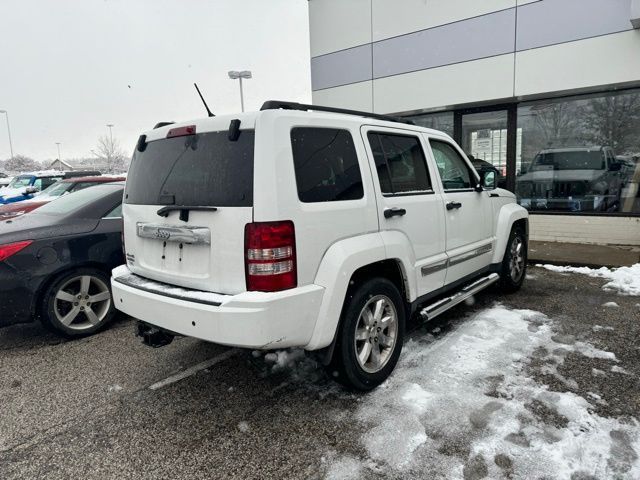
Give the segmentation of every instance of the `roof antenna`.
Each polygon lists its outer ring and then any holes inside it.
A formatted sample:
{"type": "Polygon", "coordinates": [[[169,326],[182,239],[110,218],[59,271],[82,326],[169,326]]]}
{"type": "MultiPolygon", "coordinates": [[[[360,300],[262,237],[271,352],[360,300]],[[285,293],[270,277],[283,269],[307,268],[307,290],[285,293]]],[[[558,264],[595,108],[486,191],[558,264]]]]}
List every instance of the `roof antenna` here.
{"type": "Polygon", "coordinates": [[[209,117],[213,117],[215,116],[210,110],[198,87],[196,83],[194,81],[194,85],[205,107],[209,117]]]}

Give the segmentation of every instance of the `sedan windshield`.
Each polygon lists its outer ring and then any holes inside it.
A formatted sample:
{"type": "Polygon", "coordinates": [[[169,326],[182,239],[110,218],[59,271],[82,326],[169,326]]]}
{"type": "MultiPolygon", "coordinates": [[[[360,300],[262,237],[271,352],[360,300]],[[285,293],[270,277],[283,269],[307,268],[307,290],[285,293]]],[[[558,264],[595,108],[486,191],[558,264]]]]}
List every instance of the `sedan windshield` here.
{"type": "Polygon", "coordinates": [[[70,190],[74,183],[66,182],[57,182],[42,191],[37,197],[38,201],[42,200],[45,197],[58,197],[62,195],[69,190],[70,190]]]}
{"type": "Polygon", "coordinates": [[[74,212],[88,205],[94,201],[106,196],[121,188],[122,190],[122,185],[114,184],[104,184],[70,193],[70,194],[62,196],[48,203],[37,209],[34,213],[50,215],[65,216],[74,212]]]}

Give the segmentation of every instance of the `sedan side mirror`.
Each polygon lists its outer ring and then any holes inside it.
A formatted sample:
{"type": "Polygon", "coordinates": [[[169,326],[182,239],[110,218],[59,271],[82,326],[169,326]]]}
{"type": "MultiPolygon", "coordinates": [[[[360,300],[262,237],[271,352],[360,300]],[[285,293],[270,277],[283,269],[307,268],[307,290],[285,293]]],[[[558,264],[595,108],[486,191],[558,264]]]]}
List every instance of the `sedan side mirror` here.
{"type": "Polygon", "coordinates": [[[33,186],[28,186],[30,187],[26,187],[25,192],[26,195],[31,194],[37,193],[38,191],[38,189],[37,188],[33,186]]]}

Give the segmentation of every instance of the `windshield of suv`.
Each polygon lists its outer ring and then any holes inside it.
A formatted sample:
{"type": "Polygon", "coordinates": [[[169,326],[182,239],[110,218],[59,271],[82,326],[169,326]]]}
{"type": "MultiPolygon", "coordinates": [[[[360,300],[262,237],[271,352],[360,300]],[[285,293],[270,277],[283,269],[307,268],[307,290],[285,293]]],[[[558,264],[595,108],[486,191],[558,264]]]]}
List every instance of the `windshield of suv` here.
{"type": "Polygon", "coordinates": [[[136,151],[131,162],[125,190],[125,204],[159,205],[220,206],[253,206],[253,196],[254,130],[243,130],[236,142],[228,140],[228,130],[218,132],[213,132],[153,141],[148,143],[144,152],[136,151]]]}
{"type": "Polygon", "coordinates": [[[9,184],[6,188],[19,188],[29,186],[33,177],[29,176],[18,176],[20,177],[15,177],[9,184]]]}
{"type": "Polygon", "coordinates": [[[79,209],[84,207],[96,200],[112,193],[123,186],[116,184],[104,184],[89,188],[83,189],[60,197],[40,207],[35,211],[39,214],[54,215],[63,216],[74,212],[79,209]]]}
{"type": "Polygon", "coordinates": [[[533,170],[601,170],[605,169],[605,162],[603,153],[599,150],[585,150],[581,151],[548,152],[540,153],[535,157],[532,167],[533,170]]]}

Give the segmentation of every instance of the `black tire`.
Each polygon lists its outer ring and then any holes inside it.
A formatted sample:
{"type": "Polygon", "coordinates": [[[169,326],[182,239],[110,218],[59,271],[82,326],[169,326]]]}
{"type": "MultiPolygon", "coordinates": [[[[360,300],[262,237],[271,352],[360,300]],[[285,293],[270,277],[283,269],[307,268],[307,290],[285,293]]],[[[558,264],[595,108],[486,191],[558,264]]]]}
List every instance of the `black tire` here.
{"type": "Polygon", "coordinates": [[[514,227],[510,234],[503,259],[500,274],[500,287],[503,292],[510,293],[514,293],[520,289],[525,279],[527,266],[528,250],[527,238],[521,227],[514,227]],[[514,247],[514,242],[521,245],[520,257],[517,256],[514,247]],[[520,268],[514,268],[514,264],[519,264],[520,268]]]}
{"type": "Polygon", "coordinates": [[[383,382],[391,373],[395,367],[401,352],[404,335],[406,315],[405,303],[397,287],[386,278],[373,278],[349,289],[342,312],[334,355],[328,369],[329,373],[338,381],[347,387],[362,391],[369,391],[383,382]],[[357,357],[358,345],[362,348],[370,348],[370,358],[375,357],[374,348],[379,350],[380,368],[374,371],[376,363],[372,360],[369,368],[373,371],[366,371],[367,363],[363,367],[357,357]],[[392,311],[396,316],[396,327],[385,327],[382,319],[391,317],[392,311]],[[377,305],[382,305],[380,327],[373,325],[377,305]],[[369,340],[356,340],[356,329],[360,326],[359,332],[364,333],[364,329],[368,329],[369,340]],[[363,314],[365,307],[374,313],[370,318],[372,326],[365,326],[367,314],[363,314]],[[393,336],[393,345],[385,346],[383,342],[388,345],[393,336]],[[372,347],[366,347],[367,341],[372,347]]]}
{"type": "Polygon", "coordinates": [[[39,314],[40,321],[49,330],[59,335],[69,338],[79,338],[94,334],[104,328],[114,317],[115,311],[110,284],[110,277],[101,270],[89,268],[80,268],[62,274],[49,284],[42,296],[39,314]],[[68,325],[62,322],[67,318],[71,319],[68,325]],[[88,287],[86,286],[84,278],[89,278],[88,287]],[[66,316],[71,313],[76,315],[72,318],[66,316]],[[80,295],[85,288],[87,295],[80,295]],[[108,299],[105,298],[108,291],[108,299]],[[72,302],[70,296],[74,297],[72,302]]]}

